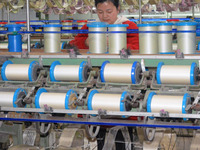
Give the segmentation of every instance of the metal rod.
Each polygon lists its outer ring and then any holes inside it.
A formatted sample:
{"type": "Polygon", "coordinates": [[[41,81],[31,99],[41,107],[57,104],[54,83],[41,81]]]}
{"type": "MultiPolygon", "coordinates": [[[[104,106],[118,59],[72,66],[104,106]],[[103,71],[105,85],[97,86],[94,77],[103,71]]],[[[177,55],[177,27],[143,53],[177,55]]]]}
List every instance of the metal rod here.
{"type": "Polygon", "coordinates": [[[195,10],[194,12],[194,3],[192,6],[192,17],[194,21],[195,10]]]}
{"type": "MultiPolygon", "coordinates": [[[[26,4],[27,12],[26,11],[27,17],[26,15],[27,19],[27,31],[30,31],[30,17],[29,4],[29,0],[26,0],[26,4]]],[[[30,42],[31,44],[30,38],[30,34],[26,34],[28,35],[28,40],[27,45],[28,53],[32,52],[31,51],[31,46],[30,42]]]]}
{"type": "Polygon", "coordinates": [[[2,21],[4,21],[4,6],[1,11],[2,13],[2,21]]]}
{"type": "MultiPolygon", "coordinates": [[[[174,55],[168,56],[170,55],[162,55],[158,54],[156,55],[131,55],[130,54],[129,59],[149,59],[160,60],[158,59],[166,60],[168,59],[173,60],[177,60],[174,55]]],[[[116,55],[90,55],[89,57],[92,59],[120,59],[120,56],[116,55]]],[[[54,58],[59,59],[59,58],[72,59],[69,55],[42,55],[40,56],[44,59],[50,58],[54,58]]],[[[188,60],[193,59],[195,62],[195,60],[199,60],[199,55],[185,55],[184,60],[188,60]]],[[[21,58],[21,55],[12,55],[12,57],[9,55],[3,55],[4,57],[11,58],[21,58]]],[[[88,57],[88,55],[77,55],[77,58],[82,59],[87,59],[88,57]]],[[[31,55],[28,57],[34,59],[36,58],[37,60],[40,55],[31,55]]]]}
{"type": "Polygon", "coordinates": [[[134,126],[145,127],[156,128],[154,127],[165,128],[176,128],[195,129],[200,129],[200,127],[199,125],[195,125],[192,123],[174,122],[170,122],[154,121],[154,123],[150,123],[142,121],[138,121],[117,119],[93,119],[79,118],[75,118],[57,117],[53,117],[49,116],[43,117],[34,117],[30,118],[30,116],[28,117],[16,117],[18,118],[13,117],[9,117],[6,115],[0,115],[0,120],[13,121],[21,121],[37,122],[54,123],[65,123],[70,124],[68,123],[75,124],[84,124],[89,125],[87,124],[93,125],[120,126],[129,126],[133,127],[134,126]]]}
{"type": "Polygon", "coordinates": [[[10,22],[10,12],[8,2],[7,4],[7,19],[8,25],[10,22]]]}
{"type": "MultiPolygon", "coordinates": [[[[99,113],[99,111],[95,110],[74,110],[58,109],[54,109],[50,112],[43,110],[45,109],[39,108],[17,108],[5,107],[1,107],[1,111],[8,111],[25,112],[38,112],[54,113],[58,113],[69,114],[67,113],[76,114],[90,114],[98,115],[99,113]]],[[[130,116],[147,117],[163,117],[159,115],[161,114],[160,113],[156,113],[142,112],[131,112],[113,111],[106,111],[106,114],[103,115],[107,116],[105,115],[112,116],[130,116]]],[[[200,119],[200,115],[198,114],[181,114],[169,113],[169,116],[164,117],[167,118],[187,118],[200,119]]]]}
{"type": "Polygon", "coordinates": [[[142,21],[142,17],[141,4],[141,0],[139,0],[139,22],[141,25],[142,21]]]}

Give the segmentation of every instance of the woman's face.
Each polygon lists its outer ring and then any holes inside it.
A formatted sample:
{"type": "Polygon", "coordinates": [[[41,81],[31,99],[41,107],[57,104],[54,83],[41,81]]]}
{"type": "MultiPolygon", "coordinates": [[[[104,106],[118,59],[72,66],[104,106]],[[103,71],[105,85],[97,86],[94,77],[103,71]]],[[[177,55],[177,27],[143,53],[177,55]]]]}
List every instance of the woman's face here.
{"type": "Polygon", "coordinates": [[[101,22],[105,22],[109,24],[115,24],[113,23],[117,20],[117,16],[119,12],[119,8],[117,9],[114,5],[113,3],[108,1],[108,2],[99,3],[97,6],[97,14],[101,22]]]}

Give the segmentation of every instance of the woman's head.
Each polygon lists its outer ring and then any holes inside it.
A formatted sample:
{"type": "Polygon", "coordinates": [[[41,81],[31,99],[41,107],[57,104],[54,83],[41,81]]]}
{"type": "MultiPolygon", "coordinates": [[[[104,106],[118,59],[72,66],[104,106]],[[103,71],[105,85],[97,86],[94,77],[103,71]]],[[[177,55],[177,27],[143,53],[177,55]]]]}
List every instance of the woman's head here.
{"type": "Polygon", "coordinates": [[[120,8],[119,4],[119,0],[95,0],[95,5],[97,10],[97,14],[101,22],[107,22],[109,24],[115,24],[113,23],[117,20],[117,16],[119,12],[120,8]]]}

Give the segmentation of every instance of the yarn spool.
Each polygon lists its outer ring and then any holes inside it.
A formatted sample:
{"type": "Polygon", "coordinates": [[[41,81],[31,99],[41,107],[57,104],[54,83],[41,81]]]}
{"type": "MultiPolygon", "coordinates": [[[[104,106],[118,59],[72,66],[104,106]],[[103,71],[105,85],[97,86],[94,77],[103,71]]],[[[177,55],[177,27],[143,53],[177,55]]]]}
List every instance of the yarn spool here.
{"type": "Polygon", "coordinates": [[[113,64],[108,61],[104,61],[101,67],[100,74],[101,82],[118,83],[123,83],[136,84],[140,83],[141,79],[141,73],[142,71],[140,63],[136,61],[132,64],[113,64]]]}
{"type": "Polygon", "coordinates": [[[127,49],[127,33],[126,33],[128,25],[126,24],[111,24],[109,25],[108,26],[108,31],[117,32],[126,32],[124,33],[109,33],[109,53],[112,54],[120,54],[120,50],[125,49],[127,49]]]}
{"type": "MultiPolygon", "coordinates": [[[[70,30],[68,31],[72,30],[72,26],[73,20],[63,20],[61,21],[62,23],[62,27],[63,25],[62,29],[63,31],[70,30]]],[[[72,33],[62,33],[62,36],[67,37],[72,37],[72,33]]]]}
{"type": "Polygon", "coordinates": [[[101,110],[118,111],[129,111],[129,108],[126,108],[126,101],[130,100],[130,94],[126,91],[125,91],[121,94],[114,94],[104,93],[100,93],[96,90],[92,90],[89,94],[88,96],[87,107],[88,105],[88,110],[97,110],[101,109],[101,110]]]}
{"type": "Polygon", "coordinates": [[[13,108],[20,107],[24,107],[25,105],[26,104],[22,101],[23,97],[24,99],[26,95],[27,94],[25,90],[21,88],[16,89],[14,92],[5,92],[1,91],[0,94],[0,106],[3,107],[15,107],[13,108]],[[20,100],[19,103],[15,104],[15,102],[19,101],[17,100],[20,100]]]}
{"type": "Polygon", "coordinates": [[[197,23],[195,22],[181,22],[176,24],[178,33],[177,34],[177,41],[178,49],[185,54],[195,54],[196,50],[196,27],[197,23]],[[194,31],[192,32],[189,31],[194,31]]]}
{"type": "Polygon", "coordinates": [[[172,33],[169,31],[172,31],[172,27],[173,23],[160,23],[158,27],[158,31],[160,31],[160,33],[158,33],[158,49],[160,54],[174,54],[174,52],[172,52],[173,48],[172,47],[172,33]],[[169,32],[167,33],[161,33],[163,32],[169,32]]]}
{"type": "Polygon", "coordinates": [[[87,20],[77,20],[78,30],[80,30],[86,23],[87,25],[87,20]]]}
{"type": "Polygon", "coordinates": [[[78,98],[77,95],[77,93],[73,90],[68,90],[67,93],[61,93],[49,92],[44,88],[42,88],[38,90],[35,97],[35,107],[38,108],[44,108],[45,106],[52,107],[54,109],[76,109],[76,105],[72,102],[74,101],[78,98]],[[70,104],[72,105],[69,105],[70,104]]]}
{"type": "Polygon", "coordinates": [[[96,54],[106,53],[107,51],[107,42],[106,33],[100,33],[102,32],[106,32],[107,30],[107,24],[103,22],[93,22],[89,24],[86,25],[89,27],[89,32],[95,32],[93,33],[89,33],[89,52],[92,53],[98,53],[96,54]],[[94,33],[97,32],[99,33],[94,33]]]}
{"type": "Polygon", "coordinates": [[[33,61],[29,64],[13,64],[13,62],[9,60],[5,62],[4,62],[1,69],[1,76],[3,81],[36,81],[38,77],[39,63],[35,61],[33,61]]]}
{"type": "MultiPolygon", "coordinates": [[[[44,52],[47,53],[57,53],[61,52],[60,43],[61,40],[60,33],[48,33],[44,33],[44,52]]],[[[61,30],[61,26],[63,25],[57,24],[46,24],[48,25],[43,25],[44,29],[45,32],[60,32],[61,30]]]]}
{"type": "Polygon", "coordinates": [[[85,61],[84,61],[79,65],[60,65],[62,64],[58,61],[54,61],[51,65],[50,70],[50,80],[54,82],[63,81],[69,81],[82,82],[86,82],[88,78],[89,67],[87,62],[85,61]]]}
{"type": "Polygon", "coordinates": [[[160,84],[173,84],[190,85],[196,85],[198,81],[197,82],[198,71],[199,71],[197,66],[196,63],[193,62],[191,65],[184,66],[180,65],[164,65],[164,63],[162,62],[160,62],[157,67],[156,77],[157,79],[157,83],[160,84]]]}
{"type": "MultiPolygon", "coordinates": [[[[158,95],[154,92],[150,92],[147,99],[147,112],[157,113],[161,113],[159,112],[163,111],[167,112],[172,113],[184,114],[191,113],[185,110],[188,104],[191,104],[191,98],[189,94],[187,93],[181,96],[169,95],[158,95]]],[[[184,119],[185,121],[185,118],[184,119]]]]}
{"type": "Polygon", "coordinates": [[[139,34],[139,53],[142,54],[157,54],[158,52],[158,43],[157,45],[158,39],[158,34],[156,33],[158,28],[158,24],[139,24],[137,25],[139,28],[139,32],[142,32],[140,33],[139,34]]]}

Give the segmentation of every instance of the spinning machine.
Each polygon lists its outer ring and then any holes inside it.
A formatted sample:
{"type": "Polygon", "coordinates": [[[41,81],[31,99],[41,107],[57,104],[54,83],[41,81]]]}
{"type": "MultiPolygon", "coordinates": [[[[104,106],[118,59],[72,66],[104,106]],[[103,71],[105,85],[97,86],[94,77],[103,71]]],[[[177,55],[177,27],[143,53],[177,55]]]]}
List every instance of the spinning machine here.
{"type": "MultiPolygon", "coordinates": [[[[59,24],[45,24],[39,27],[45,29],[40,32],[31,31],[27,28],[25,32],[20,29],[24,26],[28,27],[31,20],[27,20],[27,24],[23,25],[2,23],[3,30],[0,30],[1,40],[8,44],[0,52],[1,77],[0,82],[0,149],[54,149],[58,150],[65,149],[101,149],[105,150],[116,149],[192,149],[199,149],[200,130],[200,74],[199,69],[200,55],[197,49],[196,28],[197,22],[191,21],[187,22],[181,21],[177,24],[167,23],[137,24],[139,29],[133,32],[139,33],[139,51],[132,51],[126,48],[126,33],[132,31],[126,30],[126,25],[109,25],[97,22],[88,22],[89,31],[83,31],[89,34],[90,45],[88,50],[79,50],[65,42],[61,44],[61,39],[67,36],[71,38],[75,35],[72,30],[73,20],[63,21],[59,24]],[[33,35],[40,33],[43,37],[44,43],[40,43],[40,49],[30,49],[31,45],[27,42],[28,49],[23,48],[22,36],[28,33],[33,35]],[[173,34],[177,34],[177,50],[173,50],[173,34]],[[173,25],[177,25],[177,29],[173,30],[173,25]],[[106,38],[110,39],[108,44],[106,38]]],[[[82,1],[63,1],[55,0],[39,1],[30,1],[30,5],[34,10],[48,14],[53,10],[56,14],[62,13],[85,12],[93,9],[93,1],[86,0],[82,1]],[[80,4],[85,9],[78,9],[80,4]]],[[[21,0],[19,2],[9,1],[8,7],[13,7],[15,12],[25,3],[21,0]]],[[[128,7],[134,2],[126,0],[123,4],[123,8],[127,7],[130,12],[137,8],[128,7]]],[[[149,6],[149,4],[142,1],[142,5],[149,6]]]]}

